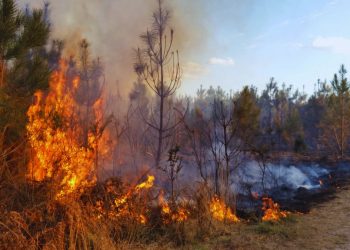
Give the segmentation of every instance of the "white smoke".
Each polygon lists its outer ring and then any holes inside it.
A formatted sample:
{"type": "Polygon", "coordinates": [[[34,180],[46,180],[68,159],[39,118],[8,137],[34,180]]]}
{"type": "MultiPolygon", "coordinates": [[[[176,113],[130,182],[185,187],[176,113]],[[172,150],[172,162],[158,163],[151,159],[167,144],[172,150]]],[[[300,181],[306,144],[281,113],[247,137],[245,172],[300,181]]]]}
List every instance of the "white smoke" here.
{"type": "MultiPolygon", "coordinates": [[[[145,32],[151,27],[152,21],[152,14],[157,2],[156,0],[104,0],[100,1],[92,0],[48,0],[50,7],[50,18],[52,25],[52,37],[58,39],[64,39],[66,48],[65,52],[66,56],[77,55],[77,48],[80,40],[86,38],[91,45],[91,51],[94,57],[100,56],[105,66],[107,82],[111,88],[115,90],[116,83],[118,80],[118,86],[125,96],[130,89],[137,76],[133,73],[133,65],[135,56],[133,50],[142,45],[140,35],[145,32]]],[[[199,26],[204,15],[206,5],[197,1],[178,0],[176,1],[164,1],[166,7],[171,10],[172,18],[170,26],[175,29],[175,35],[174,50],[179,49],[181,62],[185,63],[187,60],[186,55],[192,53],[198,53],[199,48],[204,44],[206,40],[204,36],[206,32],[205,28],[199,26]]],[[[18,0],[19,7],[23,8],[28,5],[32,8],[42,8],[44,0],[18,0]]]]}
{"type": "MultiPolygon", "coordinates": [[[[264,186],[267,191],[276,188],[285,187],[296,191],[299,188],[314,189],[320,187],[319,181],[320,177],[328,174],[329,170],[316,164],[302,165],[297,166],[278,164],[272,164],[268,163],[266,167],[264,179],[264,186]]],[[[261,166],[257,162],[251,161],[239,168],[237,174],[236,174],[234,183],[240,183],[233,188],[236,190],[245,192],[244,187],[248,185],[252,190],[261,194],[263,191],[262,179],[263,173],[261,166]]]]}

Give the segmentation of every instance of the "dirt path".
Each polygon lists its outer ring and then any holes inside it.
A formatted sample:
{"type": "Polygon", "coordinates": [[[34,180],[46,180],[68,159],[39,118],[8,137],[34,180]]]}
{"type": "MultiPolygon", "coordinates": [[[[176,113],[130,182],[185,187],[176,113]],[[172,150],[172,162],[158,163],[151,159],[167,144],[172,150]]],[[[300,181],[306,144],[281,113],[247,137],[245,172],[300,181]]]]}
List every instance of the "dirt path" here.
{"type": "Polygon", "coordinates": [[[317,206],[318,207],[313,208],[309,214],[301,216],[295,226],[296,232],[296,236],[295,241],[291,241],[290,248],[297,247],[312,249],[350,249],[350,191],[348,186],[338,192],[335,199],[317,206]]]}

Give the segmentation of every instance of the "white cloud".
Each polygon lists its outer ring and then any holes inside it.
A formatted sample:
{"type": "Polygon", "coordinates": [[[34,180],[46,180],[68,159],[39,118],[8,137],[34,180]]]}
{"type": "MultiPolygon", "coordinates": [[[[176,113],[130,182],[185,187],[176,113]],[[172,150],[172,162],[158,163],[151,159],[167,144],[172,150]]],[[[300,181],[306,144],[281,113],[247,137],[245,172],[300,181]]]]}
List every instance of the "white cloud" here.
{"type": "Polygon", "coordinates": [[[185,78],[189,78],[193,79],[199,77],[208,73],[208,71],[206,67],[198,63],[190,61],[187,62],[183,64],[183,75],[185,78]]]}
{"type": "Polygon", "coordinates": [[[213,57],[209,59],[209,64],[216,65],[232,66],[235,65],[235,61],[231,58],[229,57],[225,58],[221,58],[213,57]]]}
{"type": "Polygon", "coordinates": [[[342,37],[325,37],[319,36],[314,39],[312,45],[315,48],[320,49],[324,49],[329,50],[335,53],[342,54],[350,54],[350,39],[342,37]]]}

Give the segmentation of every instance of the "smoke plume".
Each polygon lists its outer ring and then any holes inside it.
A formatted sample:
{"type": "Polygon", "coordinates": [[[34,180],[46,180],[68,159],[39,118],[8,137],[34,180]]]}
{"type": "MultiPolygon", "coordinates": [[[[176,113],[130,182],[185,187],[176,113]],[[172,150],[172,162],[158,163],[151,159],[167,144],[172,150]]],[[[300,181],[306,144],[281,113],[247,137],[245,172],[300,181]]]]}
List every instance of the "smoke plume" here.
{"type": "MultiPolygon", "coordinates": [[[[92,56],[101,58],[105,68],[106,77],[109,87],[115,90],[118,82],[118,88],[124,95],[129,91],[136,76],[133,72],[133,62],[134,58],[133,49],[142,46],[139,36],[146,31],[147,27],[151,27],[152,17],[152,12],[156,6],[156,0],[105,0],[101,1],[91,0],[78,0],[74,1],[66,0],[50,0],[50,17],[52,24],[52,38],[65,40],[65,50],[64,52],[66,56],[77,55],[77,49],[79,42],[82,38],[86,38],[91,45],[92,56]]],[[[175,31],[175,42],[173,48],[179,50],[181,63],[185,64],[187,57],[195,51],[198,53],[199,48],[203,47],[207,32],[206,28],[201,26],[201,22],[205,15],[205,5],[194,1],[178,0],[176,1],[165,1],[165,6],[171,10],[172,14],[172,21],[170,25],[175,31]]],[[[28,3],[28,0],[18,0],[19,7],[25,7],[27,3],[30,7],[39,8],[43,6],[43,0],[33,0],[28,3]]]]}

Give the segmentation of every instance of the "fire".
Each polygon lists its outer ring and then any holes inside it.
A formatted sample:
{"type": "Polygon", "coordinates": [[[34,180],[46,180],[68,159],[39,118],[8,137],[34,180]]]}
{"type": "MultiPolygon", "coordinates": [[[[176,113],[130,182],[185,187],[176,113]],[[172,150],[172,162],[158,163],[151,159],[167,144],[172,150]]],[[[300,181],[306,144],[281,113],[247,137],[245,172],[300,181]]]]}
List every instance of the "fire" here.
{"type": "Polygon", "coordinates": [[[113,210],[117,211],[116,213],[112,213],[112,216],[117,217],[126,217],[133,218],[137,221],[142,224],[146,224],[147,222],[147,218],[142,212],[140,213],[131,207],[130,206],[129,201],[132,196],[138,195],[144,190],[146,190],[152,188],[154,184],[155,177],[151,175],[148,175],[147,180],[139,184],[133,188],[129,190],[126,194],[121,197],[115,199],[114,202],[113,206],[113,210]]]}
{"type": "Polygon", "coordinates": [[[148,176],[146,181],[137,185],[135,189],[136,190],[138,191],[142,189],[148,189],[152,188],[154,183],[155,177],[151,175],[148,176]]]}
{"type": "Polygon", "coordinates": [[[211,201],[210,206],[210,211],[215,220],[222,221],[239,222],[239,220],[238,218],[225,203],[216,196],[214,196],[211,201]]]}
{"type": "Polygon", "coordinates": [[[171,222],[183,222],[187,220],[189,216],[190,213],[189,212],[186,208],[179,206],[175,206],[177,207],[172,209],[164,197],[163,192],[161,192],[159,196],[159,203],[161,207],[161,212],[164,218],[163,221],[165,224],[169,224],[171,222]]]}
{"type": "Polygon", "coordinates": [[[149,189],[153,187],[154,183],[155,177],[149,174],[146,181],[139,184],[133,189],[130,189],[126,194],[121,197],[114,200],[115,205],[118,206],[125,204],[130,197],[135,194],[137,194],[144,189],[149,189]]]}
{"type": "Polygon", "coordinates": [[[272,199],[267,197],[266,197],[262,199],[263,201],[263,205],[262,210],[264,211],[264,215],[262,218],[263,221],[277,221],[281,219],[281,218],[285,218],[288,216],[289,212],[281,210],[278,203],[274,203],[272,199]]]}
{"type": "MultiPolygon", "coordinates": [[[[47,95],[40,91],[35,94],[36,101],[28,110],[27,114],[29,122],[26,128],[30,147],[30,161],[28,165],[28,178],[34,181],[49,181],[55,185],[55,198],[59,199],[70,194],[82,192],[86,187],[93,185],[96,181],[97,162],[96,157],[97,147],[100,136],[92,131],[88,131],[88,144],[83,146],[82,137],[84,130],[81,125],[81,118],[79,115],[79,105],[75,99],[75,95],[79,86],[80,81],[77,76],[70,84],[66,75],[67,69],[67,65],[63,60],[60,65],[60,69],[52,74],[50,81],[50,88],[47,95]]],[[[97,99],[93,106],[93,111],[96,124],[99,118],[97,115],[102,113],[102,99],[97,99]]]]}

